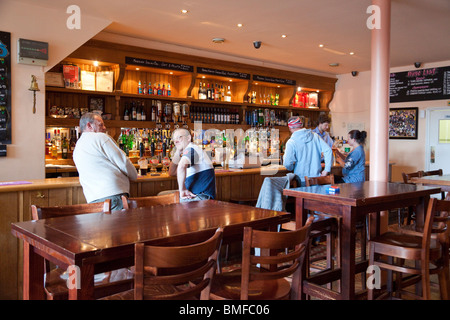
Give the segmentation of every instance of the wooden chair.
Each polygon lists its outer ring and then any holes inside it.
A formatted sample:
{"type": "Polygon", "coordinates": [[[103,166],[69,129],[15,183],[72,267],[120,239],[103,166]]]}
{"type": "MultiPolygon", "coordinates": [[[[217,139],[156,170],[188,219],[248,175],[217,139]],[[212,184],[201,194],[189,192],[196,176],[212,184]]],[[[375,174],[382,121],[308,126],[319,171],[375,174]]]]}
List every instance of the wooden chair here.
{"type": "MultiPolygon", "coordinates": [[[[338,232],[339,218],[334,216],[318,212],[313,212],[315,219],[311,229],[311,239],[325,235],[326,237],[327,248],[326,253],[327,269],[334,269],[334,259],[339,266],[340,262],[340,251],[335,249],[340,247],[338,246],[339,240],[338,232]]],[[[322,185],[334,185],[334,174],[330,174],[326,176],[312,177],[305,176],[305,186],[322,185]]],[[[308,259],[308,263],[323,259],[323,257],[317,257],[309,261],[308,259]]]]}
{"type": "MultiPolygon", "coordinates": [[[[31,205],[32,216],[33,220],[56,218],[66,216],[98,212],[111,213],[111,201],[108,199],[103,202],[95,203],[71,205],[40,207],[42,206],[31,205]]],[[[44,287],[48,300],[68,300],[68,290],[66,281],[61,277],[65,270],[58,268],[51,268],[49,261],[44,260],[46,273],[44,287]]],[[[101,280],[95,283],[96,296],[110,295],[110,294],[127,290],[132,286],[132,274],[125,268],[113,271],[115,275],[120,275],[116,277],[122,280],[113,281],[111,272],[104,273],[105,277],[101,280]]]]}
{"type": "MultiPolygon", "coordinates": [[[[402,172],[403,183],[408,184],[414,184],[411,182],[411,178],[418,177],[422,177],[424,173],[423,171],[415,171],[417,172],[407,173],[402,172]]],[[[406,224],[406,225],[410,225],[411,223],[415,218],[414,208],[412,207],[407,207],[406,224]]],[[[398,209],[398,226],[401,227],[405,224],[404,221],[405,219],[403,214],[402,216],[402,209],[398,209]]]]}
{"type": "Polygon", "coordinates": [[[133,198],[128,198],[122,195],[122,200],[124,209],[132,209],[141,207],[161,205],[176,203],[180,203],[180,195],[178,191],[171,193],[162,195],[150,196],[139,197],[133,198]]]}
{"type": "MultiPolygon", "coordinates": [[[[436,169],[438,170],[424,171],[422,176],[428,176],[435,175],[442,176],[443,174],[443,170],[441,169],[436,169]]],[[[441,200],[444,200],[446,198],[445,193],[443,190],[441,193],[441,200]]]]}
{"type": "Polygon", "coordinates": [[[222,238],[223,230],[219,227],[214,235],[204,242],[183,246],[176,246],[166,247],[146,245],[142,243],[135,244],[135,276],[134,289],[104,298],[104,300],[161,300],[200,299],[205,300],[209,299],[211,285],[211,281],[215,274],[218,254],[222,238]]]}
{"type": "Polygon", "coordinates": [[[244,228],[242,261],[241,268],[230,272],[226,272],[218,274],[214,277],[210,295],[211,299],[220,300],[224,299],[243,300],[277,300],[294,298],[291,294],[291,289],[299,286],[301,268],[306,254],[309,237],[310,228],[314,218],[310,217],[304,227],[294,231],[274,232],[255,230],[249,227],[244,228]],[[254,255],[254,248],[264,249],[260,256],[254,255]],[[292,283],[285,278],[293,274],[292,283]],[[263,255],[263,251],[265,253],[270,252],[270,255],[263,255]]]}
{"type": "MultiPolygon", "coordinates": [[[[427,210],[423,230],[414,232],[387,232],[369,241],[370,251],[369,265],[374,265],[384,270],[388,270],[388,276],[387,291],[377,298],[383,298],[387,296],[393,298],[396,292],[396,298],[401,298],[401,294],[410,295],[420,299],[430,300],[430,274],[438,274],[441,296],[441,300],[448,300],[450,291],[449,270],[449,223],[450,201],[440,200],[431,197],[427,210]],[[411,292],[403,290],[421,280],[422,295],[418,297],[411,292]],[[396,284],[392,283],[393,271],[396,275],[396,284]],[[402,277],[403,273],[414,275],[411,277],[402,277]]],[[[369,288],[368,297],[371,300],[375,298],[374,288],[369,288]]]]}

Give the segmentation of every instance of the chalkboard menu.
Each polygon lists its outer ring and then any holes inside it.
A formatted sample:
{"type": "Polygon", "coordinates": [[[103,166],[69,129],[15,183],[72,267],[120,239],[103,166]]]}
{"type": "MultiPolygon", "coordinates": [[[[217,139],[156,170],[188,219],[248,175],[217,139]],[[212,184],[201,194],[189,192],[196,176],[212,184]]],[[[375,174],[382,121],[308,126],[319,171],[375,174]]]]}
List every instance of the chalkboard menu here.
{"type": "Polygon", "coordinates": [[[11,46],[10,33],[0,31],[0,144],[11,144],[11,72],[11,46]]]}
{"type": "Polygon", "coordinates": [[[228,77],[239,79],[250,79],[250,74],[230,71],[200,67],[197,67],[197,73],[204,74],[228,77]]]}
{"type": "Polygon", "coordinates": [[[390,73],[390,103],[429,100],[450,99],[450,66],[447,67],[433,68],[394,73],[390,73]]]}
{"type": "Polygon", "coordinates": [[[168,62],[153,60],[138,58],[129,57],[125,57],[125,63],[128,64],[136,65],[155,68],[168,69],[177,71],[192,72],[193,72],[193,66],[189,65],[172,63],[168,62]]]}
{"type": "Polygon", "coordinates": [[[253,75],[253,80],[256,81],[261,81],[273,83],[277,84],[288,85],[296,85],[296,81],[294,80],[278,78],[271,77],[258,75],[253,75]]]}

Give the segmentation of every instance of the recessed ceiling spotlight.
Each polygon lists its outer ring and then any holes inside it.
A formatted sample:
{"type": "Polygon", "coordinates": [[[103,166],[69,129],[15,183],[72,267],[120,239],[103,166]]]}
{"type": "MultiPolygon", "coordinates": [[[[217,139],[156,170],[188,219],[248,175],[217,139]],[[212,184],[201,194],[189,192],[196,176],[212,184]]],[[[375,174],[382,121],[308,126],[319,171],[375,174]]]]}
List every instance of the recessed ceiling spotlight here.
{"type": "Polygon", "coordinates": [[[239,23],[238,22],[237,27],[239,27],[239,28],[243,26],[243,24],[239,23]]]}
{"type": "Polygon", "coordinates": [[[185,9],[182,9],[181,12],[183,14],[187,14],[189,11],[185,9]]]}
{"type": "Polygon", "coordinates": [[[339,63],[335,62],[337,63],[330,63],[329,66],[334,67],[338,67],[339,65],[339,63]]]}
{"type": "Polygon", "coordinates": [[[320,46],[321,48],[325,46],[323,44],[319,44],[319,48],[320,46]]]}
{"type": "Polygon", "coordinates": [[[226,40],[223,38],[214,38],[211,40],[215,43],[222,43],[226,40]]]}
{"type": "Polygon", "coordinates": [[[140,70],[140,68],[136,67],[136,70],[140,70]]]}
{"type": "Polygon", "coordinates": [[[284,34],[280,36],[283,38],[286,38],[288,36],[284,34]]]}
{"type": "Polygon", "coordinates": [[[348,54],[353,55],[354,55],[354,52],[351,52],[348,54]]]}
{"type": "Polygon", "coordinates": [[[98,61],[94,61],[93,64],[93,65],[97,67],[99,64],[99,62],[98,61]]]}

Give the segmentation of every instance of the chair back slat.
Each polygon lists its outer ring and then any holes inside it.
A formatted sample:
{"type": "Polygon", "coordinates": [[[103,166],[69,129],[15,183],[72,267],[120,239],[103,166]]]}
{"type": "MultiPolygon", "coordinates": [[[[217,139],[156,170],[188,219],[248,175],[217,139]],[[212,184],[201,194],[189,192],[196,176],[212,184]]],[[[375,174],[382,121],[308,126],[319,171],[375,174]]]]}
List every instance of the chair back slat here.
{"type": "Polygon", "coordinates": [[[326,176],[313,177],[309,177],[305,176],[305,186],[322,185],[330,184],[333,185],[334,183],[334,174],[330,174],[326,176]]]}
{"type": "Polygon", "coordinates": [[[244,228],[242,260],[241,293],[240,300],[248,300],[249,290],[249,282],[255,279],[259,279],[263,280],[268,279],[272,280],[284,278],[293,274],[293,284],[298,280],[300,267],[302,266],[305,257],[306,247],[309,242],[310,227],[314,220],[314,217],[310,217],[304,226],[294,231],[274,232],[255,230],[249,227],[244,228]],[[251,252],[253,248],[267,249],[266,251],[270,253],[270,256],[257,256],[251,252]],[[258,263],[263,264],[269,264],[268,268],[264,268],[264,272],[255,271],[258,263]]]}
{"type": "Polygon", "coordinates": [[[139,300],[156,299],[158,300],[196,298],[199,294],[201,299],[208,299],[211,285],[211,281],[216,269],[218,255],[222,239],[223,230],[219,228],[212,237],[203,242],[184,246],[178,246],[166,247],[146,245],[142,243],[135,244],[135,299],[139,300]],[[187,284],[184,289],[170,290],[164,290],[171,286],[187,284]],[[160,275],[160,270],[165,270],[160,275]]]}
{"type": "Polygon", "coordinates": [[[419,178],[421,177],[425,174],[424,173],[423,171],[416,171],[418,172],[406,173],[402,173],[403,182],[406,184],[412,184],[410,180],[412,179],[410,178],[419,177],[419,178]]]}
{"type": "Polygon", "coordinates": [[[102,202],[82,204],[71,205],[57,206],[39,206],[33,205],[31,206],[32,214],[32,219],[35,220],[53,218],[81,214],[101,212],[107,213],[111,213],[111,201],[112,200],[108,199],[102,202]]]}
{"type": "Polygon", "coordinates": [[[443,174],[443,170],[441,169],[436,169],[438,170],[424,171],[423,170],[423,175],[421,176],[426,176],[435,175],[442,176],[443,174]]]}
{"type": "Polygon", "coordinates": [[[158,205],[162,205],[176,203],[180,203],[180,198],[179,191],[171,193],[162,195],[150,196],[141,197],[129,198],[122,196],[122,200],[124,209],[132,209],[136,208],[154,206],[158,205]]]}

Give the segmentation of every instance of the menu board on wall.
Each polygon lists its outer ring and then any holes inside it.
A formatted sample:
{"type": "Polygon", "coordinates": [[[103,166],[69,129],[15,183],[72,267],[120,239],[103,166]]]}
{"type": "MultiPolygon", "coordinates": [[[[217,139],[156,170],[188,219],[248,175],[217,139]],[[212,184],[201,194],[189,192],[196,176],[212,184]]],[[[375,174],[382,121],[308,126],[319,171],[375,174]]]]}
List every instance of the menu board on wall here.
{"type": "Polygon", "coordinates": [[[220,76],[225,77],[229,77],[239,79],[250,79],[250,75],[251,74],[238,72],[230,71],[215,69],[201,67],[197,67],[197,73],[204,74],[220,76]]]}
{"type": "Polygon", "coordinates": [[[125,57],[125,63],[128,64],[143,66],[157,68],[174,70],[176,71],[193,72],[193,66],[189,65],[181,64],[174,63],[147,59],[130,57],[125,57]]]}
{"type": "Polygon", "coordinates": [[[296,80],[277,78],[259,75],[253,75],[253,80],[258,81],[270,82],[271,83],[286,85],[296,85],[296,80]]]}
{"type": "MultiPolygon", "coordinates": [[[[11,53],[11,37],[9,32],[4,32],[0,31],[0,144],[11,144],[11,53]]],[[[7,154],[5,148],[4,155],[2,151],[2,156],[7,154]]]]}
{"type": "Polygon", "coordinates": [[[430,100],[450,99],[450,66],[446,67],[432,68],[427,69],[415,70],[390,74],[390,103],[430,100]]]}

